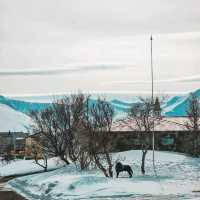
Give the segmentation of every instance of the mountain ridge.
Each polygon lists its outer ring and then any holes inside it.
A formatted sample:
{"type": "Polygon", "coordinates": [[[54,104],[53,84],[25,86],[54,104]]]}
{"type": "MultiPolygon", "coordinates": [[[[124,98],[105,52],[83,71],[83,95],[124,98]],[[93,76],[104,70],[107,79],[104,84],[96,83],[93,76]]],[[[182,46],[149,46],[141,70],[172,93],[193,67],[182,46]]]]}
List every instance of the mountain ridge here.
{"type": "MultiPolygon", "coordinates": [[[[164,116],[173,117],[177,117],[186,116],[187,114],[187,109],[189,102],[189,94],[185,95],[176,95],[171,97],[165,101],[162,105],[162,113],[164,116]]],[[[50,104],[52,103],[32,102],[21,100],[17,100],[12,98],[8,98],[0,95],[0,104],[2,104],[6,105],[15,110],[25,114],[27,115],[29,114],[31,110],[36,110],[40,111],[52,105],[50,104]]],[[[127,112],[130,108],[134,104],[139,102],[141,100],[135,96],[135,100],[131,102],[127,102],[127,101],[115,98],[109,101],[115,110],[118,114],[121,112],[127,112]]],[[[200,89],[199,89],[195,91],[192,93],[195,94],[200,100],[200,89]]],[[[93,98],[90,99],[90,104],[94,104],[97,100],[93,98]]]]}

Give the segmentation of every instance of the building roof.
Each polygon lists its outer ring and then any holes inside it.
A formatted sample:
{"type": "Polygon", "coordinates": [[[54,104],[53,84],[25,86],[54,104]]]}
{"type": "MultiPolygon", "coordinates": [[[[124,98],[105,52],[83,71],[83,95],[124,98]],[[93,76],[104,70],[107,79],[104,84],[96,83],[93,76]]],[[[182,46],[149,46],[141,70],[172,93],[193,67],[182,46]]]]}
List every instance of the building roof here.
{"type": "MultiPolygon", "coordinates": [[[[186,124],[188,122],[188,118],[184,117],[163,117],[160,122],[155,122],[154,132],[155,131],[184,131],[188,130],[186,124]]],[[[114,123],[112,127],[112,131],[120,131],[124,132],[129,131],[138,131],[138,129],[134,121],[135,120],[130,119],[126,119],[124,120],[120,120],[114,123]]]]}

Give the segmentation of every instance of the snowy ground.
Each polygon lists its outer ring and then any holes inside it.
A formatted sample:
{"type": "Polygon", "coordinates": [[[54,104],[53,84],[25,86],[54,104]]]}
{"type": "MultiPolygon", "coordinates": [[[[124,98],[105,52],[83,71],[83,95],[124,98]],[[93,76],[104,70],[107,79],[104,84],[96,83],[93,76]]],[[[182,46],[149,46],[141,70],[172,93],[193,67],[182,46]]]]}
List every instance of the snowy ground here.
{"type": "Polygon", "coordinates": [[[200,199],[199,193],[194,193],[191,191],[200,189],[199,177],[200,163],[200,159],[191,158],[184,155],[174,153],[162,152],[156,152],[156,167],[157,177],[152,168],[152,153],[148,152],[147,156],[146,171],[147,172],[145,176],[141,175],[140,170],[141,151],[128,151],[114,154],[113,159],[120,158],[124,160],[122,163],[131,164],[134,172],[133,178],[126,178],[128,177],[126,173],[122,173],[120,178],[106,178],[97,170],[81,172],[72,165],[61,168],[55,171],[18,178],[9,182],[9,187],[13,187],[18,192],[30,199],[35,200],[45,200],[49,199],[53,200],[76,199],[86,199],[90,198],[95,199],[168,199],[200,199]]]}
{"type": "MultiPolygon", "coordinates": [[[[6,164],[0,163],[0,176],[20,175],[23,174],[30,173],[39,172],[43,171],[43,167],[42,169],[39,165],[36,165],[34,160],[15,160],[8,164],[6,164]]],[[[65,165],[60,159],[56,158],[52,158],[48,160],[48,170],[51,170],[63,167],[65,165]]],[[[42,163],[42,161],[39,162],[42,163]]]]}

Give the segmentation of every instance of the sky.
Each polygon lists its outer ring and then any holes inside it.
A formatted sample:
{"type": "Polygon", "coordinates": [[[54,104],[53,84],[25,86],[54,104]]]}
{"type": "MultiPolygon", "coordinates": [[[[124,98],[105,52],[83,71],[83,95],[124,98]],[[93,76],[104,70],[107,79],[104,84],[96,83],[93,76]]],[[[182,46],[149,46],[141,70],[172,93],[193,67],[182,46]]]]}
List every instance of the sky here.
{"type": "Polygon", "coordinates": [[[153,61],[155,86],[155,91],[159,93],[183,93],[200,88],[200,1],[194,0],[78,0],[0,0],[0,93],[7,95],[59,94],[80,91],[93,92],[134,93],[141,94],[151,92],[150,49],[150,36],[153,35],[153,61]]]}

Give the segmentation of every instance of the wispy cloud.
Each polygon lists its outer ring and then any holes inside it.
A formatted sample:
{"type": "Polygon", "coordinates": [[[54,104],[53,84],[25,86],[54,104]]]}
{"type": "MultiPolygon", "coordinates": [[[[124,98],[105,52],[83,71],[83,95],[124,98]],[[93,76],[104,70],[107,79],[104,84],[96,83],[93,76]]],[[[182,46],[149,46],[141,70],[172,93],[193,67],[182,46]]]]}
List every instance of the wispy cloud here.
{"type": "Polygon", "coordinates": [[[115,65],[94,65],[88,66],[84,65],[86,66],[76,66],[64,68],[58,68],[38,69],[40,68],[32,69],[14,69],[4,70],[0,70],[0,76],[25,76],[50,75],[55,75],[72,73],[77,72],[84,72],[100,70],[108,70],[112,69],[112,70],[126,67],[127,66],[115,65]]]}
{"type": "MultiPolygon", "coordinates": [[[[181,78],[171,79],[158,80],[154,80],[155,83],[190,83],[199,82],[200,80],[200,75],[195,75],[197,76],[190,76],[181,78]]],[[[151,83],[151,80],[145,81],[141,80],[143,81],[113,81],[101,83],[104,85],[115,85],[117,84],[122,85],[126,85],[143,84],[147,84],[151,83]]]]}

